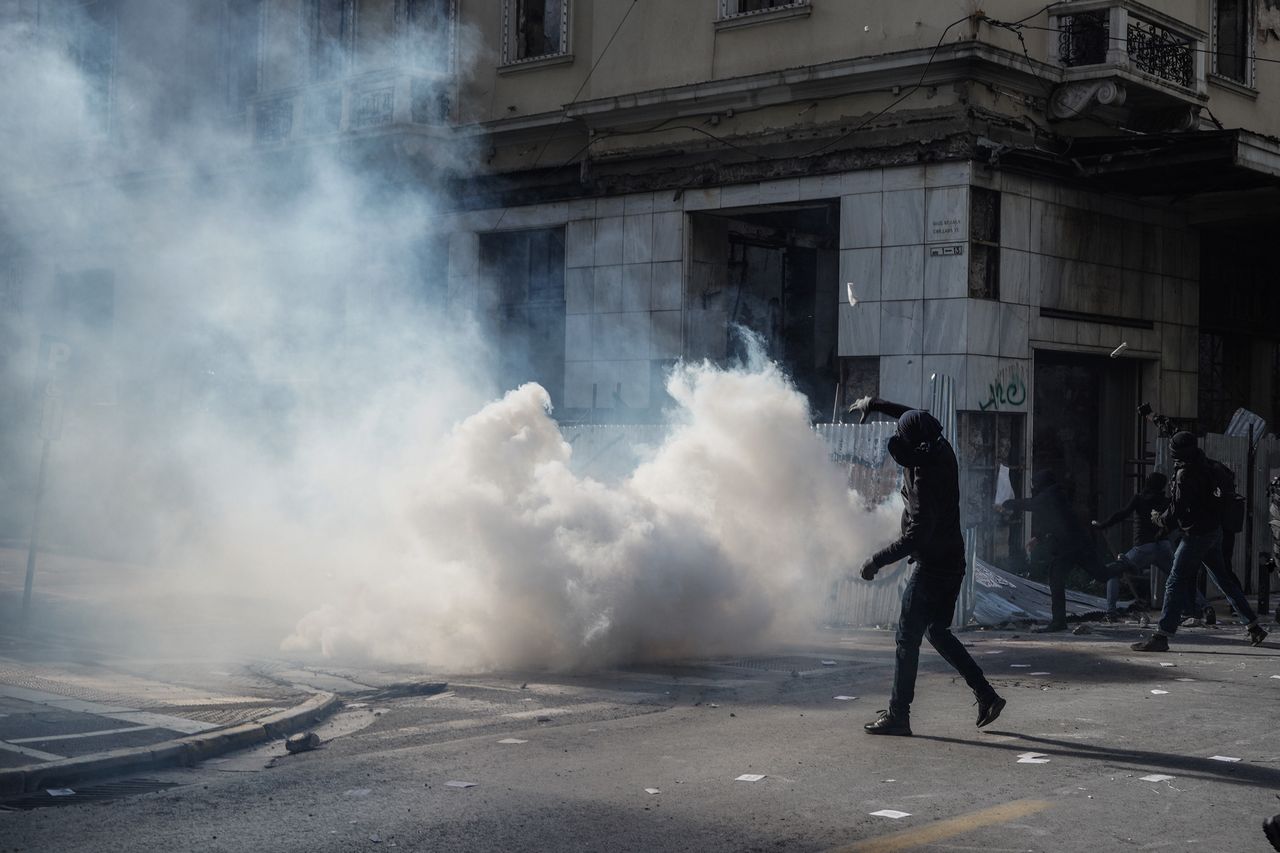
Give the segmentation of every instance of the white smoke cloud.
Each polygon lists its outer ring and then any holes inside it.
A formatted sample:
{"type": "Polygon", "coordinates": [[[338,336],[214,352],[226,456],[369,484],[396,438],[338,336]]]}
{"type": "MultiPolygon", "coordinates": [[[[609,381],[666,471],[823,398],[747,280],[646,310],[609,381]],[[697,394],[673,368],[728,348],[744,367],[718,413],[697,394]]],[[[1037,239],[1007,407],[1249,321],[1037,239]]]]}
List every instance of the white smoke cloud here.
{"type": "MultiPolygon", "coordinates": [[[[476,317],[420,299],[423,287],[441,292],[446,259],[423,251],[437,208],[435,190],[391,180],[382,163],[321,146],[278,152],[252,152],[216,109],[188,103],[180,116],[159,100],[161,69],[117,70],[110,129],[94,125],[94,85],[70,59],[62,39],[20,23],[0,28],[0,259],[24,281],[21,310],[6,316],[0,333],[18,345],[0,366],[3,389],[25,414],[0,422],[4,474],[0,519],[10,537],[29,516],[42,335],[57,313],[60,272],[107,267],[116,281],[110,324],[70,329],[93,387],[69,402],[66,427],[52,457],[45,538],[61,548],[143,564],[92,616],[118,620],[136,642],[181,650],[183,608],[230,650],[313,652],[449,667],[579,666],[749,649],[812,629],[831,582],[894,533],[890,509],[866,513],[810,429],[807,403],[772,365],[680,367],[668,382],[675,405],[669,437],[629,476],[608,485],[577,474],[542,387],[528,384],[499,398],[491,341],[476,317]]],[[[153,41],[168,44],[191,25],[177,4],[163,4],[153,41]]],[[[466,160],[468,149],[435,145],[436,168],[466,160]]],[[[217,652],[203,633],[189,642],[203,654],[217,652]]]]}

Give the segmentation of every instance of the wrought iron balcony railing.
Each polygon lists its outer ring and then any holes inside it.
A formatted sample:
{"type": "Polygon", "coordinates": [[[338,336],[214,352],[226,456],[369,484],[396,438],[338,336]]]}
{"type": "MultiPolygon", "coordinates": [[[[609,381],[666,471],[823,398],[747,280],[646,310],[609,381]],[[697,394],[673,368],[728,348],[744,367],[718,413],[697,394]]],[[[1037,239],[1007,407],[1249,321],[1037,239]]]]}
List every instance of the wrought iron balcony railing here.
{"type": "Polygon", "coordinates": [[[251,101],[250,125],[254,141],[260,144],[279,143],[346,133],[370,132],[393,127],[438,128],[448,124],[451,106],[449,74],[388,70],[367,73],[340,80],[265,93],[251,101]]]}
{"type": "MultiPolygon", "coordinates": [[[[1141,80],[1155,81],[1198,96],[1205,92],[1205,64],[1206,34],[1194,27],[1138,2],[1110,0],[1068,0],[1050,7],[1050,59],[1060,65],[1096,77],[1096,72],[1117,71],[1141,80]]],[[[1085,76],[1071,74],[1069,79],[1085,76]]]]}

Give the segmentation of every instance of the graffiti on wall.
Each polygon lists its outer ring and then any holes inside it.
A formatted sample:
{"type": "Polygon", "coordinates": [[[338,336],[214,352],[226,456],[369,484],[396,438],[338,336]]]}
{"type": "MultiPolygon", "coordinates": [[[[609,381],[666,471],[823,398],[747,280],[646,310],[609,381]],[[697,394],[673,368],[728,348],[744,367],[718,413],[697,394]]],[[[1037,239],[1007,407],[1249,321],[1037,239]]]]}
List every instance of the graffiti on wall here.
{"type": "Polygon", "coordinates": [[[984,411],[999,411],[1003,408],[1019,408],[1027,403],[1027,391],[1020,367],[1013,365],[1009,365],[999,371],[987,387],[988,399],[979,403],[979,410],[984,411]]]}

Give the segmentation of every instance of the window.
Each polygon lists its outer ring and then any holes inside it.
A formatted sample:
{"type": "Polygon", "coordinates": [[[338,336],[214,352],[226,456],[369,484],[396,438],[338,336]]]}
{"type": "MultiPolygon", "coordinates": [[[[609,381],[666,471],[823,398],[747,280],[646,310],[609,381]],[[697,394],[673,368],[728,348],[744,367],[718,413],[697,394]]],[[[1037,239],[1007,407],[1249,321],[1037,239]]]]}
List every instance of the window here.
{"type": "Polygon", "coordinates": [[[501,353],[501,384],[508,390],[529,381],[536,381],[549,392],[554,405],[559,405],[563,397],[565,362],[565,243],[564,228],[481,234],[479,242],[481,274],[496,284],[497,308],[497,336],[501,353]]]}
{"type": "Polygon", "coordinates": [[[311,73],[314,81],[330,81],[341,77],[348,71],[353,50],[355,21],[354,0],[310,0],[311,73]]]}
{"type": "Polygon", "coordinates": [[[1213,26],[1213,69],[1216,74],[1242,84],[1251,86],[1253,82],[1252,30],[1253,10],[1253,0],[1215,0],[1213,26]]]}
{"type": "Polygon", "coordinates": [[[48,25],[58,37],[64,38],[68,54],[79,72],[84,92],[84,116],[95,132],[105,132],[110,124],[112,95],[115,72],[116,32],[116,0],[90,0],[86,2],[65,3],[51,7],[47,19],[48,25]]]}
{"type": "Polygon", "coordinates": [[[1025,563],[1023,548],[1025,514],[1002,515],[993,507],[1000,465],[1008,468],[1015,494],[1021,494],[1026,462],[1024,442],[1026,416],[1017,412],[957,412],[959,455],[963,469],[961,473],[961,522],[963,527],[970,529],[975,540],[977,556],[1007,571],[1018,571],[1025,563]]]}
{"type": "Polygon", "coordinates": [[[775,17],[790,17],[794,15],[807,15],[810,10],[810,0],[718,0],[718,20],[723,21],[742,17],[757,16],[768,19],[775,17]]]}
{"type": "Polygon", "coordinates": [[[569,55],[569,0],[506,0],[503,7],[504,19],[503,27],[504,35],[503,62],[508,65],[569,55]]]}
{"type": "Polygon", "coordinates": [[[258,93],[260,88],[260,72],[263,0],[226,0],[223,28],[223,48],[224,90],[228,111],[234,114],[242,113],[248,100],[258,93]]]}
{"type": "Polygon", "coordinates": [[[970,229],[969,298],[999,299],[999,270],[1000,264],[999,245],[1001,198],[999,192],[975,186],[970,188],[970,229]]]}

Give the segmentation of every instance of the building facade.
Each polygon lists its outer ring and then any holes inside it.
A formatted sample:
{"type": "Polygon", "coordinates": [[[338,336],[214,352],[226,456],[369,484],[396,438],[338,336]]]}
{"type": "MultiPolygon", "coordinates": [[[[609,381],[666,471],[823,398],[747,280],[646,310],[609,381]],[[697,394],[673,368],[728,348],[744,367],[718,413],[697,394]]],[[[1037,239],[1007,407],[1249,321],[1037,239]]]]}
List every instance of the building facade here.
{"type": "MultiPolygon", "coordinates": [[[[501,384],[542,381],[564,422],[647,422],[662,418],[664,372],[679,359],[731,360],[742,348],[738,326],[754,331],[811,401],[815,420],[830,420],[865,392],[920,405],[935,374],[954,378],[972,524],[987,530],[984,548],[994,559],[1018,559],[1025,531],[996,524],[989,505],[999,465],[1011,467],[1020,493],[1032,469],[1054,469],[1089,516],[1120,505],[1152,450],[1153,432],[1132,415],[1139,402],[1203,430],[1220,431],[1238,406],[1280,419],[1280,315],[1267,248],[1280,208],[1280,5],[1274,0],[1067,0],[1046,6],[1031,1],[864,3],[794,0],[226,0],[205,22],[223,35],[187,67],[220,102],[250,157],[271,158],[305,145],[344,146],[389,159],[395,182],[444,181],[447,203],[422,229],[447,258],[432,274],[449,309],[481,317],[504,353],[501,384]],[[446,143],[459,161],[441,178],[432,165],[446,143]]],[[[79,5],[101,24],[86,36],[82,62],[103,70],[102,110],[112,109],[110,81],[126,58],[130,16],[148,14],[147,0],[97,0],[79,5]]],[[[9,15],[39,16],[47,2],[8,0],[9,15]]],[[[147,62],[149,47],[139,44],[127,60],[147,62]]]]}

